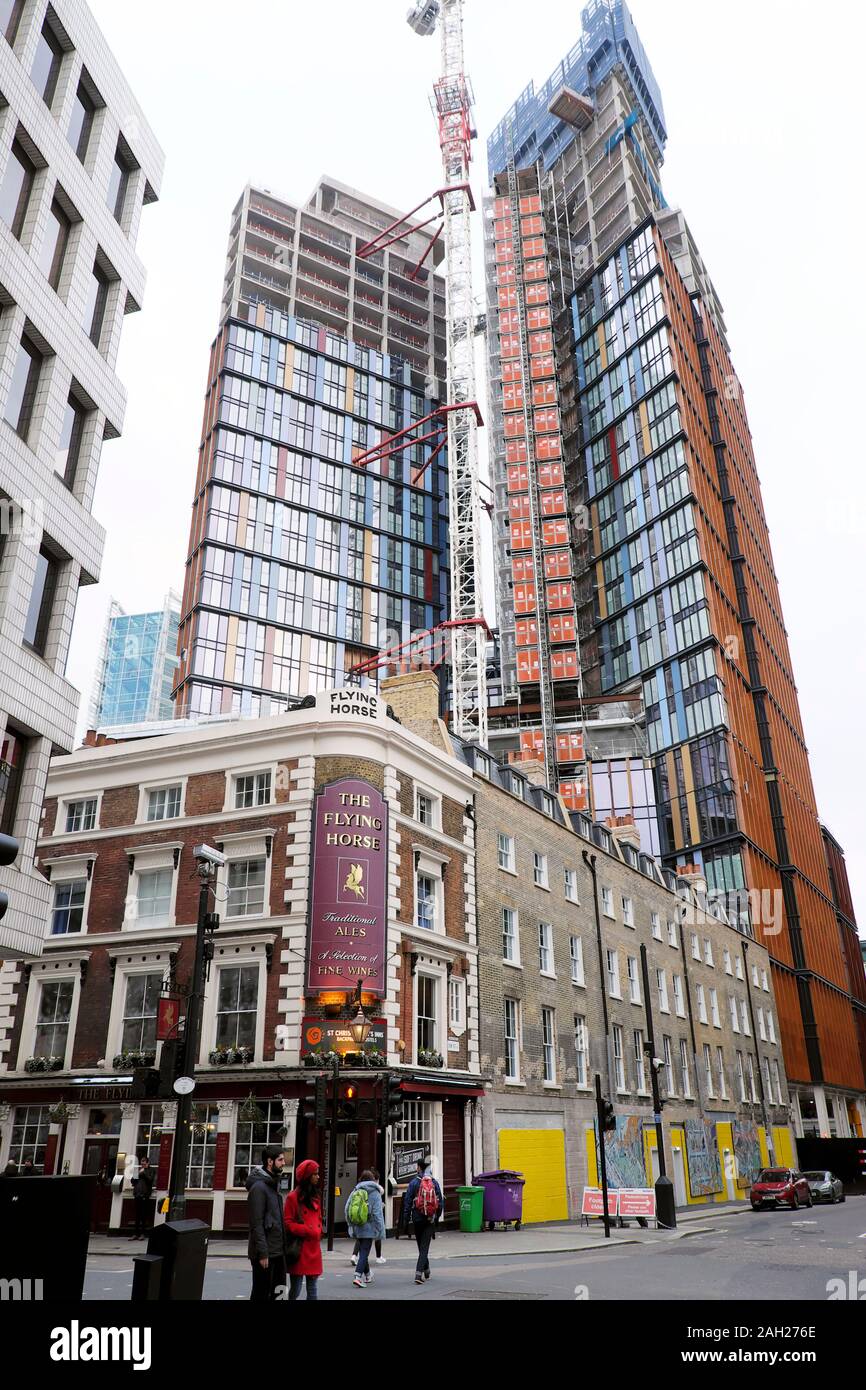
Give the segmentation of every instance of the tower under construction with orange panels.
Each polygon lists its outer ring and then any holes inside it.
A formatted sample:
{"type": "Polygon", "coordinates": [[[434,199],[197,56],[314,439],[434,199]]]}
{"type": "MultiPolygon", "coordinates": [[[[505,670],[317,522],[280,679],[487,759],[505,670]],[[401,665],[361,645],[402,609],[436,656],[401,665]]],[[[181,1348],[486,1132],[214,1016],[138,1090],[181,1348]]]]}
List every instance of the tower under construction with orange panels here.
{"type": "Polygon", "coordinates": [[[591,778],[578,759],[586,750],[586,710],[625,698],[641,707],[662,852],[669,866],[693,864],[742,930],[762,938],[773,956],[785,1056],[795,1112],[838,1117],[839,1134],[863,1130],[866,1065],[863,992],[842,946],[743,396],[729,354],[721,306],[684,218],[664,201],[658,176],[666,135],[658,90],[622,0],[596,0],[584,10],[585,35],[540,93],[529,87],[488,142],[492,192],[486,207],[490,404],[502,683],[522,752],[545,758],[549,780],[574,807],[591,798],[591,778]]]}

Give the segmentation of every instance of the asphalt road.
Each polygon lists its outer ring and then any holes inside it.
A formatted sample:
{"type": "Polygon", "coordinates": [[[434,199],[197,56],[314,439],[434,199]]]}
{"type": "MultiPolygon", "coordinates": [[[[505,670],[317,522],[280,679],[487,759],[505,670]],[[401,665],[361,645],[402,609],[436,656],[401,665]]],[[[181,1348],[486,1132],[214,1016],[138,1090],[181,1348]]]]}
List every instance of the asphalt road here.
{"type": "MultiPolygon", "coordinates": [[[[647,1231],[639,1244],[587,1253],[436,1259],[434,1245],[431,1281],[416,1287],[412,1267],[402,1262],[376,1266],[374,1284],[361,1290],[352,1286],[353,1267],[329,1262],[319,1286],[321,1299],[373,1302],[384,1300],[627,1300],[783,1301],[787,1300],[828,1301],[832,1280],[841,1280],[847,1289],[863,1280],[860,1296],[866,1300],[866,1197],[853,1197],[844,1204],[797,1211],[773,1210],[714,1220],[708,1229],[680,1239],[647,1231]]],[[[131,1257],[91,1257],[84,1291],[87,1300],[128,1300],[131,1289],[131,1257]]],[[[208,1260],[204,1300],[247,1300],[251,1277],[247,1261],[215,1255],[208,1260]]]]}

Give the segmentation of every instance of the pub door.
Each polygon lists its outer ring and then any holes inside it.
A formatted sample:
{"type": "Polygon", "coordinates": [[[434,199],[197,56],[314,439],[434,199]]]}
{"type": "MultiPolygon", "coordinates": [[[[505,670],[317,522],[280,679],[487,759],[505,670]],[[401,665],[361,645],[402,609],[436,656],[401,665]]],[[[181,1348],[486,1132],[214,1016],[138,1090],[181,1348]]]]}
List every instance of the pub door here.
{"type": "Polygon", "coordinates": [[[91,1229],[96,1232],[108,1231],[111,1208],[112,1192],[111,1182],[115,1174],[118,1149],[118,1138],[86,1138],[84,1147],[82,1173],[95,1175],[97,1179],[94,1189],[91,1212],[91,1229]]]}

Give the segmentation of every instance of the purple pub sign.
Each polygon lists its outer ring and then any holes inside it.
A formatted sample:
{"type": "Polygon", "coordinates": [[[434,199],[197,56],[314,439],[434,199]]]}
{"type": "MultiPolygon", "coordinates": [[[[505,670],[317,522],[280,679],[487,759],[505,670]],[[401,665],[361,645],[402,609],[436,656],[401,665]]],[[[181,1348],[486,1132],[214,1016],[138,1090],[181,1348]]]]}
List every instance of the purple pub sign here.
{"type": "Polygon", "coordinates": [[[365,780],[346,778],[327,785],[315,796],[312,883],[308,940],[307,995],[334,990],[351,991],[362,978],[365,990],[383,996],[386,991],[385,957],[387,918],[388,806],[378,790],[365,780]]]}

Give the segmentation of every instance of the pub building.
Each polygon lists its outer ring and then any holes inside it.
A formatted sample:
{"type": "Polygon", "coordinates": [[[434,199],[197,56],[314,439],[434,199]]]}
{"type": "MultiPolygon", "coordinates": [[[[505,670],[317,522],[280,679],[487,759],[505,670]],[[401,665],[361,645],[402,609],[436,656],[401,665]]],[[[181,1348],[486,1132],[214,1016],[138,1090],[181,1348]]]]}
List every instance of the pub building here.
{"type": "Polygon", "coordinates": [[[193,847],[207,843],[226,858],[215,874],[215,907],[220,919],[208,968],[191,1121],[186,1213],[225,1234],[246,1230],[246,1178],[265,1144],[282,1143],[290,1169],[312,1156],[327,1170],[330,1137],[319,1076],[339,1087],[335,1173],[338,1227],[344,1198],[365,1166],[377,1165],[396,1206],[418,1153],[431,1153],[446,1195],[446,1219],[457,1219],[456,1189],[480,1166],[482,1076],[479,1058],[473,777],[435,714],[436,677],[418,671],[383,683],[382,697],[359,689],[321,692],[303,708],[265,719],[179,724],[177,732],[112,741],[90,736],[82,748],[51,763],[37,860],[52,889],[44,953],[31,963],[6,961],[0,974],[0,1167],[32,1159],[37,1172],[95,1173],[93,1224],[98,1231],[132,1229],[131,1180],[145,1152],[156,1170],[156,1202],[167,1192],[177,1104],[158,1095],[137,1096],[132,1072],[158,1066],[185,1010],[195,948],[198,890],[193,847]]]}

